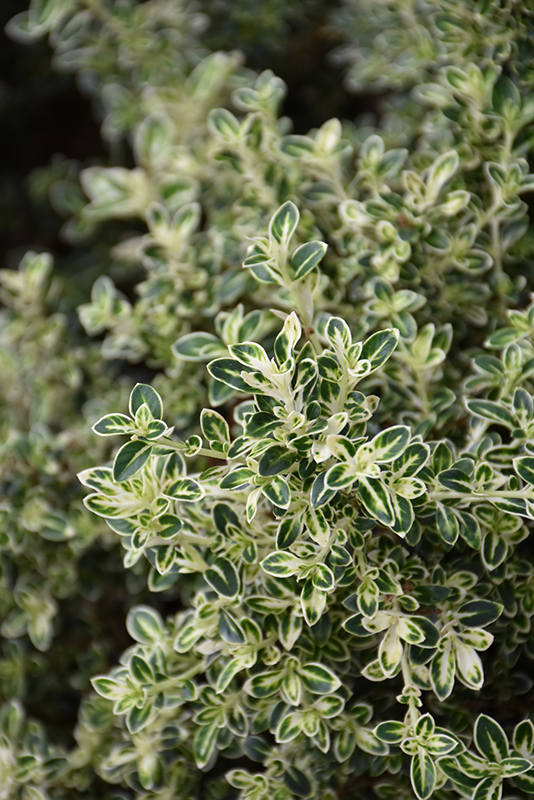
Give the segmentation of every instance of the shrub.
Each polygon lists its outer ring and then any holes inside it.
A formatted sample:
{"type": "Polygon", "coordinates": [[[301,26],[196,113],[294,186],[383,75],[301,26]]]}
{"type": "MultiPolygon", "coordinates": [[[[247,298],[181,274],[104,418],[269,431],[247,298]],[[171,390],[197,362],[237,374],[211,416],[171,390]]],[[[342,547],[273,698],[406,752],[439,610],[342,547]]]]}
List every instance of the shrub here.
{"type": "Polygon", "coordinates": [[[2,539],[3,683],[7,701],[0,716],[4,797],[34,800],[73,798],[327,798],[463,798],[498,800],[503,791],[534,794],[534,728],[531,720],[534,590],[534,565],[528,539],[534,514],[534,308],[529,210],[522,196],[534,188],[530,165],[534,103],[529,9],[492,2],[349,2],[333,10],[303,1],[283,14],[277,1],[263,3],[253,29],[242,29],[250,4],[48,1],[10,23],[19,38],[49,34],[59,68],[75,70],[98,102],[106,140],[131,146],[132,162],[83,165],[65,163],[39,175],[57,209],[70,215],[63,233],[73,246],[95,248],[103,268],[78,312],[83,331],[69,314],[74,278],[51,279],[51,256],[28,253],[18,271],[2,271],[4,391],[2,469],[6,490],[2,539]],[[302,136],[280,112],[287,87],[270,69],[253,73],[236,52],[210,52],[222,35],[208,26],[222,11],[246,49],[274,26],[289,53],[291,25],[309,10],[322,36],[346,43],[331,56],[346,65],[349,90],[386,92],[374,101],[378,119],[328,120],[302,136]],[[50,693],[66,705],[60,722],[49,710],[50,693]],[[66,707],[83,696],[73,732],[66,707]],[[25,721],[23,705],[43,723],[25,721]]]}

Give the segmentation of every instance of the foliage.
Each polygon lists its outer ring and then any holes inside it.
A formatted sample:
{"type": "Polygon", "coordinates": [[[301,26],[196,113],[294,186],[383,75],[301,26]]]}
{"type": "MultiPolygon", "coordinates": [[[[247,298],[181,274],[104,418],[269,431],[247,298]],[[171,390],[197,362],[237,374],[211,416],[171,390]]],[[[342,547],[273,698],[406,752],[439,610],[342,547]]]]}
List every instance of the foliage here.
{"type": "MultiPolygon", "coordinates": [[[[530,714],[534,565],[528,539],[534,517],[534,302],[528,205],[534,98],[528,48],[533,29],[529,9],[505,2],[349,2],[329,14],[329,30],[350,43],[342,52],[350,88],[391,92],[377,104],[381,125],[330,119],[302,136],[280,112],[287,87],[270,69],[254,74],[236,52],[209,52],[222,35],[209,27],[226,4],[47,0],[10,24],[19,38],[49,34],[59,68],[77,71],[98,101],[106,139],[130,143],[133,162],[65,166],[65,174],[50,180],[52,203],[69,217],[64,234],[71,243],[96,248],[113,241],[104,268],[78,310],[82,331],[68,313],[70,281],[51,278],[52,258],[30,252],[17,271],[2,271],[2,470],[6,491],[1,549],[4,654],[0,667],[7,702],[0,715],[1,797],[40,800],[75,797],[168,798],[391,798],[499,800],[503,791],[534,794],[534,729],[530,714]],[[65,673],[82,700],[72,742],[24,719],[22,701],[36,710],[65,673]],[[64,637],[71,614],[88,628],[89,657],[66,658],[64,637]],[[116,597],[112,629],[102,632],[97,599],[116,597]],[[29,689],[22,677],[33,670],[42,688],[29,689]],[[114,577],[120,552],[124,586],[114,577]]],[[[291,31],[276,0],[266,2],[247,44],[277,24],[284,37],[291,31]]],[[[249,5],[228,4],[228,30],[248,16],[249,5]]]]}

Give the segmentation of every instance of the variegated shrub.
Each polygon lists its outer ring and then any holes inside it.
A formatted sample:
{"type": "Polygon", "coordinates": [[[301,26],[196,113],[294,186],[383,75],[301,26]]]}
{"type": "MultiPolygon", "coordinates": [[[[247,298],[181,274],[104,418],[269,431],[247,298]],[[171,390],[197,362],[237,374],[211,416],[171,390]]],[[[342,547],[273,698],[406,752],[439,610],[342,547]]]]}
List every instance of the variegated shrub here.
{"type": "Polygon", "coordinates": [[[497,800],[534,794],[533,685],[534,561],[529,541],[534,519],[534,241],[526,197],[533,188],[534,69],[528,49],[534,30],[530,8],[505,0],[345,2],[334,9],[303,0],[287,11],[275,0],[264,5],[244,49],[299,13],[317,14],[318,34],[338,45],[331,57],[345,65],[349,90],[387,92],[374,104],[381,121],[326,119],[303,136],[280,113],[287,86],[269,69],[254,74],[236,52],[210,52],[222,14],[231,28],[253,18],[250,3],[84,0],[33,0],[29,13],[10,24],[19,39],[49,34],[59,67],[75,71],[98,100],[106,140],[131,145],[132,161],[84,166],[65,163],[63,178],[51,180],[51,202],[70,217],[63,232],[71,243],[95,248],[101,273],[79,309],[76,347],[59,345],[70,318],[59,313],[70,282],[49,283],[50,257],[28,255],[18,272],[3,271],[6,409],[17,422],[15,436],[7,422],[1,469],[8,491],[1,545],[4,655],[0,668],[7,701],[0,714],[0,798],[23,800],[264,800],[392,798],[497,800]],[[72,740],[25,718],[23,705],[47,722],[46,690],[64,676],[82,697],[72,740]],[[70,619],[90,630],[74,640],[76,667],[66,654],[70,619]],[[19,346],[24,368],[17,383],[16,354],[19,346]],[[49,659],[32,662],[33,645],[49,659]]]}

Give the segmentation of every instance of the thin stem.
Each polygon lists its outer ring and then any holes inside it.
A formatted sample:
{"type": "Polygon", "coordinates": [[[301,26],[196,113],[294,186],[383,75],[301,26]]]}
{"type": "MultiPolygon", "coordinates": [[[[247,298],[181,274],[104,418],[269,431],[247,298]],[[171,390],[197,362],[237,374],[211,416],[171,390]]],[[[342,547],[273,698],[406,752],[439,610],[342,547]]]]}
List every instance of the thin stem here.
{"type": "MultiPolygon", "coordinates": [[[[201,448],[195,452],[194,455],[203,455],[207,457],[223,461],[228,461],[227,457],[223,454],[217,452],[207,448],[201,448]]],[[[183,453],[187,448],[186,443],[176,442],[166,437],[162,437],[162,439],[157,441],[165,442],[164,445],[183,453]]]]}

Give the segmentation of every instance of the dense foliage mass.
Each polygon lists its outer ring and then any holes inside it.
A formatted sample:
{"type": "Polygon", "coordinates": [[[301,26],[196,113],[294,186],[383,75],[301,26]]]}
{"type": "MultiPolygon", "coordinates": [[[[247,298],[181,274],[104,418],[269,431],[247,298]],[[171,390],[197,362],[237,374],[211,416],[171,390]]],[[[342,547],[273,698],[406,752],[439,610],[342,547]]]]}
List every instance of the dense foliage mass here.
{"type": "Polygon", "coordinates": [[[9,23],[10,36],[26,42],[48,35],[58,69],[74,72],[95,106],[110,153],[109,164],[56,161],[36,179],[65,220],[64,241],[93,253],[93,289],[73,314],[81,289],[46,253],[28,251],[17,270],[0,271],[1,473],[0,586],[0,799],[9,800],[239,800],[464,798],[497,800],[534,794],[534,629],[534,555],[529,540],[534,518],[534,236],[527,203],[534,181],[529,165],[534,149],[534,14],[515,0],[347,0],[343,3],[203,0],[33,0],[29,10],[9,23]],[[287,85],[271,70],[253,71],[249,64],[259,46],[273,59],[291,58],[291,40],[301,23],[333,46],[328,59],[344,67],[347,90],[374,96],[374,112],[347,122],[329,118],[303,136],[282,113],[287,85]]]}

